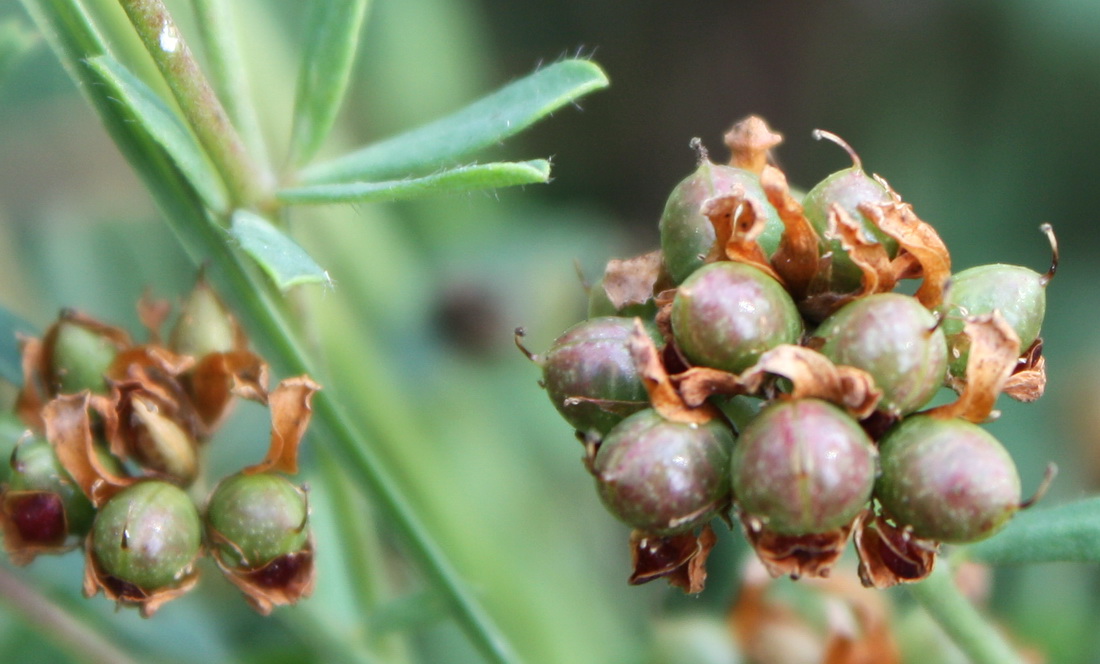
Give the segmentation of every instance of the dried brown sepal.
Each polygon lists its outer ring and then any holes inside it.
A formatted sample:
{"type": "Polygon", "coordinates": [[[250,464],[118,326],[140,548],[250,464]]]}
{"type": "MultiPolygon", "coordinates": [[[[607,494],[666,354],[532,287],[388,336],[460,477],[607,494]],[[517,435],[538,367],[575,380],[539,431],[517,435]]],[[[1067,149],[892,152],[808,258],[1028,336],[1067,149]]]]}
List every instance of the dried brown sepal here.
{"type": "Polygon", "coordinates": [[[635,319],[635,325],[629,341],[629,348],[637,370],[643,382],[653,408],[666,419],[676,422],[701,424],[709,421],[718,415],[717,410],[708,404],[693,408],[686,403],[673,384],[661,358],[661,355],[653,341],[647,333],[640,319],[635,319]]]}
{"type": "Polygon", "coordinates": [[[767,217],[762,203],[747,197],[742,186],[736,185],[731,194],[717,196],[704,201],[699,211],[710,220],[715,230],[716,239],[711,251],[706,258],[706,262],[729,260],[748,264],[758,268],[782,283],[780,276],[776,273],[764,251],[758,244],[757,239],[765,229],[767,217]]]}
{"type": "Polygon", "coordinates": [[[172,305],[168,300],[155,298],[149,289],[145,289],[137,304],[137,310],[140,323],[149,332],[151,344],[160,345],[162,340],[161,331],[172,310],[172,305]]]}
{"type": "Polygon", "coordinates": [[[0,492],[0,531],[3,535],[3,547],[13,564],[21,566],[31,563],[37,555],[62,553],[74,548],[79,544],[68,542],[68,526],[65,510],[60,495],[49,491],[15,491],[7,490],[0,492]]]}
{"type": "Polygon", "coordinates": [[[769,152],[783,141],[782,135],[772,131],[766,122],[758,116],[752,115],[736,123],[724,136],[724,140],[731,152],[731,158],[730,165],[736,167],[751,171],[759,175],[765,168],[769,159],[769,152]]]}
{"type": "Polygon", "coordinates": [[[117,431],[117,414],[110,400],[105,397],[84,392],[76,395],[63,395],[55,398],[43,408],[42,414],[45,425],[46,438],[54,448],[61,464],[85,494],[97,508],[123,489],[137,482],[138,478],[131,478],[115,474],[104,466],[96,450],[96,440],[92,431],[90,411],[95,411],[109,437],[117,431]]]}
{"type": "Polygon", "coordinates": [[[42,341],[37,338],[18,335],[18,339],[20,347],[23,384],[18,394],[15,406],[16,413],[24,424],[33,430],[41,432],[44,428],[41,410],[48,397],[41,370],[44,349],[42,341]]]}
{"type": "Polygon", "coordinates": [[[678,289],[667,289],[657,293],[654,299],[657,308],[657,312],[655,318],[655,324],[662,337],[667,341],[673,339],[673,334],[671,326],[671,309],[678,289]]]}
{"type": "Polygon", "coordinates": [[[1013,372],[1005,383],[1003,390],[1004,394],[1018,401],[1029,403],[1038,400],[1044,393],[1047,380],[1045,368],[1045,358],[1042,354],[1042,338],[1035,340],[1031,346],[1018,360],[1013,372]]]}
{"type": "Polygon", "coordinates": [[[698,535],[691,532],[662,537],[637,530],[631,531],[630,542],[633,565],[633,571],[629,579],[630,585],[640,585],[659,578],[666,578],[671,586],[678,587],[688,594],[697,594],[704,589],[706,577],[706,561],[717,539],[712,527],[707,523],[698,535]]]}
{"type": "Polygon", "coordinates": [[[175,353],[162,346],[156,345],[141,345],[131,347],[119,353],[108,369],[106,377],[113,381],[133,380],[142,382],[152,389],[155,384],[163,385],[172,395],[165,394],[164,398],[173,398],[180,393],[173,381],[194,366],[195,361],[192,357],[175,353]]]}
{"type": "Polygon", "coordinates": [[[610,301],[617,310],[631,304],[642,304],[653,298],[655,289],[661,279],[663,262],[660,249],[628,259],[611,259],[605,269],[602,286],[610,301]]]}
{"type": "Polygon", "coordinates": [[[894,276],[901,274],[909,275],[913,273],[912,258],[920,264],[922,282],[914,296],[927,308],[934,309],[942,303],[944,290],[951,273],[950,256],[946,246],[933,227],[916,216],[911,205],[896,202],[878,204],[866,203],[859,205],[859,210],[885,233],[896,240],[899,246],[898,256],[895,260],[894,276]]]}
{"type": "Polygon", "coordinates": [[[269,371],[267,363],[259,356],[249,350],[239,350],[226,353],[211,353],[202,358],[195,367],[184,379],[185,386],[203,427],[207,433],[216,430],[229,412],[234,396],[240,397],[266,405],[268,397],[269,371]]]}
{"type": "Polygon", "coordinates": [[[861,224],[850,216],[838,203],[832,203],[828,213],[828,233],[837,238],[853,263],[859,267],[862,274],[861,289],[852,295],[857,298],[872,294],[892,291],[896,283],[895,272],[885,246],[875,238],[866,235],[861,224]]]}
{"type": "Polygon", "coordinates": [[[88,538],[85,550],[85,560],[83,590],[85,597],[90,598],[102,591],[107,598],[121,605],[134,606],[138,608],[143,619],[152,617],[164,604],[185,594],[194,588],[198,581],[199,573],[193,566],[173,585],[152,591],[146,590],[134,584],[123,581],[105,572],[95,559],[92,550],[91,538],[88,538]]]}
{"type": "Polygon", "coordinates": [[[966,318],[963,331],[969,339],[970,348],[966,368],[964,382],[954,384],[955,389],[961,390],[957,401],[929,410],[928,415],[943,419],[961,418],[978,424],[989,419],[996,401],[1017,365],[1019,337],[997,310],[989,314],[966,318]]]}
{"type": "Polygon", "coordinates": [[[186,422],[193,421],[193,417],[181,417],[176,403],[159,398],[155,393],[148,391],[140,382],[132,381],[115,386],[115,407],[118,414],[118,435],[111,439],[111,452],[121,458],[133,458],[145,469],[179,485],[188,486],[198,474],[198,442],[186,422]]]}
{"type": "Polygon", "coordinates": [[[302,550],[277,557],[258,567],[249,569],[234,566],[224,559],[217,543],[231,544],[217,532],[208,529],[212,540],[211,553],[223,575],[241,591],[252,608],[260,614],[267,616],[278,606],[292,605],[312,594],[316,580],[316,569],[314,563],[314,542],[311,534],[302,550]]]}
{"type": "Polygon", "coordinates": [[[272,429],[269,450],[266,457],[261,463],[245,468],[241,473],[250,474],[272,471],[277,471],[293,475],[298,471],[298,450],[303,436],[312,416],[311,400],[314,393],[322,387],[305,375],[283,380],[270,395],[269,399],[272,421],[272,429]]]}
{"type": "Polygon", "coordinates": [[[777,250],[771,260],[771,265],[781,277],[793,299],[798,302],[804,299],[809,292],[815,277],[822,269],[819,253],[819,239],[812,225],[804,215],[802,205],[791,196],[786,177],[782,171],[772,166],[764,166],[760,178],[761,185],[771,205],[775,207],[784,225],[784,231],[777,250]]]}
{"type": "Polygon", "coordinates": [[[791,382],[792,388],[788,398],[815,398],[827,401],[845,409],[857,419],[863,419],[873,412],[882,395],[869,373],[853,367],[836,365],[824,355],[807,347],[784,344],[763,353],[755,365],[741,374],[741,381],[749,393],[756,392],[765,379],[771,374],[783,376],[791,382]]]}
{"type": "Polygon", "coordinates": [[[914,537],[909,530],[892,525],[883,517],[868,509],[858,518],[855,530],[855,544],[859,559],[859,575],[864,587],[883,589],[902,583],[910,583],[922,580],[932,572],[938,547],[935,542],[914,537]]]}
{"type": "Polygon", "coordinates": [[[786,575],[794,579],[805,577],[815,578],[827,577],[842,555],[852,530],[851,524],[823,533],[800,535],[787,535],[771,531],[758,518],[742,515],[741,522],[746,537],[770,575],[776,577],[786,575]]]}
{"type": "Polygon", "coordinates": [[[738,375],[708,367],[692,367],[671,377],[675,383],[678,391],[686,405],[693,408],[702,406],[711,395],[734,395],[750,393],[738,375]]]}

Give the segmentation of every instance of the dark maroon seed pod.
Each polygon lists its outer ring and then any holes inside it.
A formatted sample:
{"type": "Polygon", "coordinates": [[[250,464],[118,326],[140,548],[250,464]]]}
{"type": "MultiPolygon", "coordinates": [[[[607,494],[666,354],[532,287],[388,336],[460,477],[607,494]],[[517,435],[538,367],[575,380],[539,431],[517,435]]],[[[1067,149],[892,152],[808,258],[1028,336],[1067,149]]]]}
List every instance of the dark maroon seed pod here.
{"type": "Polygon", "coordinates": [[[820,351],[837,364],[852,366],[867,371],[884,394],[878,408],[891,415],[904,415],[924,406],[944,383],[947,365],[947,349],[945,337],[934,316],[913,297],[895,293],[880,293],[853,301],[822,322],[814,334],[825,341],[820,351]]]}
{"type": "Polygon", "coordinates": [[[669,197],[659,223],[661,246],[666,268],[674,283],[681,283],[703,264],[703,257],[709,253],[716,240],[713,224],[700,210],[705,201],[716,196],[729,195],[737,189],[743,190],[746,196],[761,204],[768,214],[765,229],[757,241],[768,257],[776,251],[785,226],[772,205],[768,201],[757,176],[750,171],[730,166],[714,164],[704,157],[695,171],[676,186],[669,197]]]}
{"type": "Polygon", "coordinates": [[[693,364],[738,373],[754,364],[761,354],[779,345],[797,343],[802,331],[802,319],[790,296],[777,281],[757,268],[743,263],[723,261],[707,265],[694,273],[678,289],[671,311],[671,325],[678,347],[693,364]]]}
{"type": "Polygon", "coordinates": [[[963,543],[981,540],[997,532],[1019,508],[1021,503],[1020,481],[1013,459],[995,438],[977,425],[961,419],[943,420],[924,415],[908,417],[897,425],[880,441],[882,473],[876,485],[875,493],[886,514],[901,526],[910,528],[917,537],[949,543],[963,543]]]}
{"type": "Polygon", "coordinates": [[[824,533],[849,524],[870,501],[876,473],[876,452],[871,440],[854,419],[832,404],[814,398],[775,402],[762,410],[743,430],[734,448],[731,462],[733,495],[744,516],[759,520],[767,530],[788,535],[803,535],[824,533]]]}
{"type": "MultiPolygon", "coordinates": [[[[567,422],[580,432],[605,434],[626,416],[648,406],[648,397],[630,352],[629,341],[634,330],[634,319],[620,317],[598,317],[579,323],[562,334],[543,358],[543,382],[551,401],[567,422]]],[[[651,324],[647,329],[656,343],[663,343],[651,324]]]]}
{"type": "Polygon", "coordinates": [[[40,529],[51,530],[61,527],[63,540],[66,535],[83,536],[90,528],[95,513],[91,503],[60,463],[52,446],[46,440],[29,438],[19,443],[13,452],[10,461],[11,475],[7,489],[9,494],[37,494],[41,496],[33,500],[22,499],[26,512],[11,515],[30,528],[32,520],[43,519],[40,529]],[[60,510],[60,514],[55,514],[55,507],[60,510]],[[56,499],[46,498],[54,495],[56,499]]]}
{"type": "Polygon", "coordinates": [[[729,498],[729,459],[734,436],[728,426],[717,419],[701,425],[672,422],[648,408],[625,419],[608,434],[599,448],[592,467],[601,499],[612,514],[634,528],[657,535],[668,535],[686,531],[709,520],[729,498]]]}

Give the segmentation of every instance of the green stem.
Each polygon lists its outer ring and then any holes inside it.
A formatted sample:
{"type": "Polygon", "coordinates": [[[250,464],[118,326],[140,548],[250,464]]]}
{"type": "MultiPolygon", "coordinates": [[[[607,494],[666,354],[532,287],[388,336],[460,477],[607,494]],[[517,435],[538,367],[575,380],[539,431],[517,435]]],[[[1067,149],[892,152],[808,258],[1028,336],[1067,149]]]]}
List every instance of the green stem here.
{"type": "Polygon", "coordinates": [[[12,610],[23,616],[27,623],[35,627],[45,640],[56,644],[81,661],[104,664],[136,664],[136,660],[105,639],[102,635],[65,611],[31,586],[20,579],[5,566],[0,566],[0,599],[6,602],[12,610]]]}
{"type": "Polygon", "coordinates": [[[240,46],[232,4],[227,0],[193,0],[199,31],[210,68],[210,80],[231,121],[238,131],[251,153],[260,164],[269,164],[267,148],[260,128],[259,117],[251,96],[249,83],[240,46]]]}
{"type": "Polygon", "coordinates": [[[949,562],[941,556],[932,574],[922,582],[907,587],[913,596],[967,656],[973,664],[1024,664],[1023,660],[1005,639],[1001,632],[988,621],[962,594],[954,581],[949,562]]]}
{"type": "Polygon", "coordinates": [[[201,70],[167,9],[160,0],[119,0],[131,23],[165,79],[186,119],[222,176],[233,200],[239,206],[249,206],[263,201],[273,185],[263,175],[250,156],[216,95],[201,70]]]}

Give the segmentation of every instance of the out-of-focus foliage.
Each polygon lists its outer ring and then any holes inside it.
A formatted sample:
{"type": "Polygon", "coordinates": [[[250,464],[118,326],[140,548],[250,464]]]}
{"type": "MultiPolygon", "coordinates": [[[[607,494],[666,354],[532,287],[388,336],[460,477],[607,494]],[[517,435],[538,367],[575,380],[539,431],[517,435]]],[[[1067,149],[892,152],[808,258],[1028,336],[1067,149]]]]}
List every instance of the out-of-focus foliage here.
{"type": "MultiPolygon", "coordinates": [[[[293,234],[334,280],[333,291],[313,291],[315,341],[332,373],[324,388],[352,395],[363,419],[399,412],[419,435],[385,452],[424,517],[528,662],[646,662],[652,639],[700,612],[719,619],[734,601],[743,548],[738,534],[721,533],[704,595],[690,600],[659,586],[628,587],[626,530],[604,512],[580,463],[581,449],[536,384],[538,372],[511,345],[512,328],[525,325],[531,349],[540,350],[583,313],[585,299],[573,262],[592,278],[607,258],[630,255],[657,246],[656,222],[668,192],[695,164],[687,141],[697,135],[716,153],[731,122],[756,112],[787,137],[777,156],[795,185],[806,188],[847,162],[840,150],[809,138],[813,127],[835,131],[857,148],[867,169],[881,174],[943,235],[958,268],[1004,261],[1044,270],[1049,253],[1038,224],[1052,222],[1063,246],[1062,265],[1051,288],[1044,331],[1051,385],[1037,404],[1002,403],[1004,421],[989,426],[1015,456],[1027,490],[1036,486],[1049,459],[1063,467],[1044,507],[1100,489],[1100,308],[1093,306],[1100,262],[1095,220],[1100,126],[1093,118],[1100,93],[1100,8],[1086,1],[877,3],[857,0],[821,4],[580,0],[552,3],[493,0],[374,0],[348,101],[320,155],[326,158],[448,113],[544,60],[593,51],[613,81],[611,89],[509,143],[492,158],[553,154],[553,185],[405,203],[294,211],[293,234]],[[387,352],[363,357],[364,339],[387,352]]],[[[134,303],[147,286],[160,296],[180,297],[195,275],[143,190],[49,51],[40,47],[12,65],[0,86],[0,303],[42,328],[66,305],[136,329],[134,303]]],[[[243,609],[233,589],[212,581],[148,621],[79,596],[80,556],[41,560],[18,574],[126,649],[165,661],[346,661],[356,655],[325,650],[330,640],[377,645],[395,661],[478,661],[477,655],[401,561],[401,545],[372,541],[395,570],[384,611],[358,615],[338,541],[378,537],[336,520],[331,489],[311,480],[321,573],[316,597],[264,620],[243,609]],[[391,639],[407,632],[412,645],[391,639]]],[[[1044,651],[1051,662],[1087,663],[1100,644],[1096,565],[1060,564],[996,569],[990,606],[1019,639],[1044,651]]],[[[263,129],[274,154],[284,155],[289,132],[301,19],[298,2],[248,0],[237,9],[263,129]]],[[[210,452],[215,468],[247,464],[268,434],[262,411],[242,407],[210,452]]],[[[66,656],[0,601],[0,661],[53,662],[66,656]]],[[[901,611],[902,645],[931,641],[928,625],[901,611]]],[[[325,441],[308,440],[305,479],[328,473],[308,449],[325,441]]],[[[169,2],[187,32],[190,3],[169,2]]],[[[0,22],[23,15],[16,2],[0,6],[0,22]]]]}

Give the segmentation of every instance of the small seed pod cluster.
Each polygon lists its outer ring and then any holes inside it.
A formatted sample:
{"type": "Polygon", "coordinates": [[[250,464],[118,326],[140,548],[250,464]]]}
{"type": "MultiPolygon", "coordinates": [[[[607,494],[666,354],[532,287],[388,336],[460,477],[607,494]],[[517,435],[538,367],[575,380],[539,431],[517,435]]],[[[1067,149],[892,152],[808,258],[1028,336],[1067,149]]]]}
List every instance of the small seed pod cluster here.
{"type": "Polygon", "coordinates": [[[241,327],[202,277],[182,305],[167,336],[160,334],[172,313],[170,304],[143,299],[137,307],[149,341],[137,344],[127,331],[73,311],[64,311],[42,338],[21,338],[24,382],[15,407],[27,430],[11,451],[7,484],[0,486],[0,523],[4,549],[15,564],[29,564],[37,556],[83,549],[85,560],[84,593],[90,597],[100,592],[120,604],[135,606],[148,618],[168,601],[189,591],[198,582],[197,560],[207,553],[256,610],[266,615],[277,605],[291,604],[310,594],[314,582],[313,547],[306,492],[287,478],[297,472],[297,450],[310,420],[312,395],[319,387],[307,376],[286,379],[269,392],[267,363],[249,349],[241,327]],[[239,397],[267,405],[273,418],[267,458],[213,484],[202,461],[209,442],[239,397]]]}
{"type": "Polygon", "coordinates": [[[846,149],[854,164],[825,178],[802,196],[794,194],[769,154],[783,140],[756,116],[737,123],[725,137],[733,157],[728,164],[713,163],[697,139],[698,167],[673,189],[659,222],[661,249],[634,258],[609,261],[603,277],[589,291],[589,318],[566,331],[540,356],[519,347],[543,369],[541,385],[585,446],[585,465],[594,478],[598,495],[611,514],[632,528],[633,584],[661,577],[691,593],[703,589],[706,557],[714,543],[712,517],[738,524],[771,575],[826,576],[854,538],[864,585],[879,587],[920,580],[930,572],[941,543],[968,543],[992,536],[1024,505],[1018,473],[1010,454],[980,425],[998,415],[993,406],[1001,394],[1026,402],[1041,397],[1046,381],[1040,330],[1045,309],[1045,291],[1058,263],[1051,227],[1043,226],[1054,253],[1051,268],[1044,274],[1019,266],[991,264],[952,273],[950,254],[939,236],[882,178],[866,174],[856,153],[833,133],[814,132],[846,149]],[[940,406],[929,405],[945,386],[958,395],[940,406]]]}

